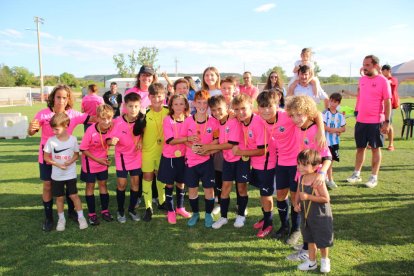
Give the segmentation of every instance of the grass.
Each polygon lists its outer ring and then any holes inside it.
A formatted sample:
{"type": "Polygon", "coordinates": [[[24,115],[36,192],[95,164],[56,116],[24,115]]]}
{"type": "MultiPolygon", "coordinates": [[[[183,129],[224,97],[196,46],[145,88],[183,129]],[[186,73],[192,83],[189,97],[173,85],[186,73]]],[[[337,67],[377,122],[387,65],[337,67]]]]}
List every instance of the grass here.
{"type": "MultiPolygon", "coordinates": [[[[296,270],[297,263],[286,261],[285,256],[293,252],[288,246],[270,239],[258,240],[252,227],[253,223],[260,217],[259,198],[257,190],[250,191],[249,212],[246,227],[236,230],[232,225],[236,214],[230,213],[230,223],[219,230],[205,229],[201,222],[193,229],[187,228],[185,219],[178,219],[176,226],[168,225],[163,214],[156,210],[153,221],[149,223],[141,222],[135,223],[130,220],[125,224],[102,222],[100,226],[80,231],[75,223],[68,221],[66,230],[61,233],[54,231],[45,234],[40,228],[43,217],[41,198],[42,186],[38,178],[37,151],[40,138],[36,136],[23,140],[0,140],[0,234],[0,274],[9,275],[36,274],[136,274],[153,275],[157,274],[204,275],[220,274],[225,275],[243,274],[256,275],[268,274],[287,275],[303,274],[296,270]]],[[[399,111],[394,115],[396,136],[394,152],[383,151],[383,160],[379,178],[379,185],[372,190],[359,185],[350,185],[344,181],[353,171],[355,151],[353,137],[354,118],[347,118],[347,130],[342,137],[341,162],[335,164],[334,171],[339,188],[330,192],[334,216],[335,244],[331,251],[332,275],[398,275],[411,274],[414,266],[413,243],[414,190],[412,186],[414,175],[414,145],[413,140],[400,140],[401,118],[399,111]]],[[[31,118],[44,106],[37,104],[32,107],[17,107],[1,108],[0,112],[20,112],[31,118]]],[[[114,167],[110,167],[110,210],[115,213],[116,207],[114,167]]],[[[370,170],[370,153],[368,153],[362,174],[363,180],[367,180],[370,170]]],[[[83,202],[84,184],[79,182],[78,187],[83,202]]],[[[347,98],[342,105],[353,106],[355,101],[347,98]]],[[[75,133],[80,139],[83,127],[78,127],[75,133]]],[[[275,227],[279,227],[279,218],[274,214],[275,227]]],[[[232,200],[231,209],[236,203],[232,200]]],[[[143,207],[137,211],[142,214],[143,207]]]]}

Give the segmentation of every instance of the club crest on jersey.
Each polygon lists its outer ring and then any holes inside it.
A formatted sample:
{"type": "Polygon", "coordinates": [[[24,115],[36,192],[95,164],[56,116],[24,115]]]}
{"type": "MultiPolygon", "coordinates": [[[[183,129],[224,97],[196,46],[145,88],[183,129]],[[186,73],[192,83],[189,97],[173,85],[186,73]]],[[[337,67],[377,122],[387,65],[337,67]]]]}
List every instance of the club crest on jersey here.
{"type": "Polygon", "coordinates": [[[248,133],[249,138],[253,138],[253,131],[251,130],[249,130],[248,133]]]}
{"type": "Polygon", "coordinates": [[[230,131],[230,130],[229,126],[226,126],[225,131],[225,133],[229,133],[230,131]]]}
{"type": "Polygon", "coordinates": [[[284,132],[285,130],[286,129],[282,126],[280,126],[279,129],[280,132],[284,132]]]}
{"type": "Polygon", "coordinates": [[[209,126],[206,130],[207,133],[212,133],[212,128],[210,127],[209,126]]]}
{"type": "Polygon", "coordinates": [[[304,139],[304,143],[305,145],[309,145],[309,140],[306,136],[304,139]]]}

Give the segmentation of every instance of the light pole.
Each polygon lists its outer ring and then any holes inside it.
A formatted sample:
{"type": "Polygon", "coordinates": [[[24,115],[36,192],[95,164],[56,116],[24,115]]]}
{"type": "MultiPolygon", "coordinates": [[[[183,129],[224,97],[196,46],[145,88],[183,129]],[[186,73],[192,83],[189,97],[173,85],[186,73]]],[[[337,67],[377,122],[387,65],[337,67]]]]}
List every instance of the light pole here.
{"type": "Polygon", "coordinates": [[[40,39],[40,35],[39,24],[43,24],[44,23],[44,19],[36,16],[34,17],[34,21],[36,24],[37,37],[38,47],[38,57],[39,63],[40,81],[40,95],[41,101],[43,104],[43,94],[44,86],[42,68],[41,52],[40,39]]]}

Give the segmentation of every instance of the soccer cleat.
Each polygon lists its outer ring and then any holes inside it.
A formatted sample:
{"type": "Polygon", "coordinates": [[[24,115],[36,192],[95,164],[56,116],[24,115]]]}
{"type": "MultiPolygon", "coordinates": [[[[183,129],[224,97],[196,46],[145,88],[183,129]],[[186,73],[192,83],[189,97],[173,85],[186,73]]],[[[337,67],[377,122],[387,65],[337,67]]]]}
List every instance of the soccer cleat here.
{"type": "Polygon", "coordinates": [[[264,238],[270,234],[273,228],[272,226],[269,226],[264,229],[261,229],[257,234],[256,236],[259,238],[264,238]]]}
{"type": "Polygon", "coordinates": [[[95,226],[99,225],[100,223],[97,216],[95,214],[93,215],[88,215],[88,220],[90,225],[95,226]]]}
{"type": "Polygon", "coordinates": [[[196,225],[198,221],[200,216],[199,213],[193,213],[191,217],[187,223],[188,226],[190,227],[194,227],[196,225]]]}
{"type": "Polygon", "coordinates": [[[108,222],[110,222],[114,220],[113,216],[111,214],[108,210],[104,211],[100,214],[102,215],[102,219],[108,222]]]}
{"type": "Polygon", "coordinates": [[[325,273],[329,273],[330,271],[331,266],[330,263],[330,259],[328,258],[321,258],[321,265],[320,272],[325,273]]]}
{"type": "Polygon", "coordinates": [[[262,218],[260,221],[256,222],[253,226],[254,229],[261,229],[263,227],[264,221],[262,218]]]}
{"type": "Polygon", "coordinates": [[[352,184],[359,182],[363,181],[362,180],[361,177],[354,172],[351,176],[352,177],[347,178],[347,182],[351,183],[352,184]]]}
{"type": "Polygon", "coordinates": [[[176,224],[176,213],[173,211],[168,211],[167,216],[167,220],[169,224],[176,224]]]}
{"type": "Polygon", "coordinates": [[[123,211],[122,213],[118,211],[117,214],[117,221],[120,223],[125,223],[126,221],[126,217],[123,211]]]}
{"type": "Polygon", "coordinates": [[[152,220],[152,216],[153,212],[151,208],[147,208],[145,211],[145,213],[143,217],[143,220],[146,222],[150,222],[152,220]]]}
{"type": "Polygon", "coordinates": [[[86,217],[79,217],[78,220],[79,225],[79,229],[83,230],[84,229],[88,228],[88,224],[85,218],[86,217]]]}
{"type": "Polygon", "coordinates": [[[66,224],[66,220],[64,219],[59,219],[57,223],[56,230],[57,231],[64,231],[65,229],[66,224]]]}
{"type": "Polygon", "coordinates": [[[237,216],[234,223],[234,227],[237,228],[242,228],[245,224],[246,219],[245,216],[243,216],[237,215],[237,216]]]}
{"type": "Polygon", "coordinates": [[[185,218],[190,218],[191,216],[191,214],[190,213],[186,211],[184,207],[180,208],[176,208],[176,214],[177,214],[185,218]]]}
{"type": "Polygon", "coordinates": [[[375,188],[373,187],[377,186],[378,182],[377,179],[372,176],[371,175],[368,181],[368,182],[365,183],[365,186],[369,188],[375,188]]]}
{"type": "Polygon", "coordinates": [[[220,205],[216,205],[213,209],[212,213],[213,215],[217,215],[220,214],[221,210],[221,209],[220,205]]]}
{"type": "Polygon", "coordinates": [[[294,261],[305,261],[309,259],[308,250],[306,250],[302,249],[298,251],[287,256],[287,260],[294,261]]]}
{"type": "Polygon", "coordinates": [[[299,265],[298,264],[298,269],[302,271],[306,271],[313,270],[317,269],[317,262],[315,261],[306,260],[305,262],[299,265]]]}
{"type": "Polygon", "coordinates": [[[205,227],[207,228],[211,228],[214,222],[214,221],[213,217],[211,213],[206,213],[205,216],[205,227]]]}
{"type": "Polygon", "coordinates": [[[301,236],[301,233],[299,229],[298,230],[292,231],[291,232],[289,236],[286,241],[286,243],[290,245],[294,245],[297,244],[301,236]]]}
{"type": "Polygon", "coordinates": [[[77,223],[78,221],[78,216],[77,212],[73,209],[72,210],[68,210],[68,215],[69,219],[70,219],[75,222],[77,223]]]}
{"type": "Polygon", "coordinates": [[[45,218],[45,219],[42,225],[42,230],[46,232],[50,232],[53,228],[54,221],[52,220],[54,219],[49,218],[45,218]]]}
{"type": "Polygon", "coordinates": [[[130,217],[133,221],[140,221],[140,216],[134,211],[128,211],[128,213],[130,217]]]}
{"type": "Polygon", "coordinates": [[[222,227],[224,225],[228,223],[228,219],[223,217],[220,217],[217,221],[212,224],[212,228],[214,229],[218,229],[222,227]]]}
{"type": "Polygon", "coordinates": [[[336,181],[330,180],[332,181],[327,181],[326,184],[329,189],[336,189],[338,187],[336,183],[334,182],[336,181]]]}
{"type": "Polygon", "coordinates": [[[286,227],[282,226],[272,235],[272,239],[273,238],[277,240],[286,240],[288,238],[289,234],[289,227],[286,227]]]}

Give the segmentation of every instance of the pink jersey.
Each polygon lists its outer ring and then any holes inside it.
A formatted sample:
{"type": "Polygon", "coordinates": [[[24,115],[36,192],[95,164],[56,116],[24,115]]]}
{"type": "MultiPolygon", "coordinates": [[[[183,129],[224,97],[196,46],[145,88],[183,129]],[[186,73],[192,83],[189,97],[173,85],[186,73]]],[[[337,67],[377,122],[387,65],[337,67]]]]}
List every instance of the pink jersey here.
{"type": "Polygon", "coordinates": [[[305,129],[300,128],[296,128],[296,139],[298,147],[299,152],[305,149],[311,149],[315,150],[319,152],[321,157],[324,159],[324,157],[331,157],[331,154],[329,149],[327,145],[323,148],[319,148],[319,147],[315,140],[315,137],[318,131],[318,128],[316,124],[312,124],[312,125],[305,129]]]}
{"type": "Polygon", "coordinates": [[[182,129],[184,121],[178,121],[174,120],[171,116],[168,116],[164,118],[163,123],[164,139],[165,143],[163,147],[162,154],[164,157],[169,158],[173,158],[178,157],[185,156],[186,148],[185,144],[181,144],[171,145],[168,143],[175,138],[180,138],[181,129],[182,129]]]}
{"type": "Polygon", "coordinates": [[[240,91],[240,94],[245,94],[249,96],[254,99],[259,93],[259,89],[256,87],[252,85],[253,86],[248,87],[244,85],[240,85],[239,87],[240,91]]]}
{"type": "MultiPolygon", "coordinates": [[[[220,123],[219,130],[219,143],[221,144],[228,143],[234,145],[239,145],[239,143],[241,135],[241,127],[239,121],[235,118],[229,118],[231,119],[227,119],[225,123],[223,124],[220,123]]],[[[235,162],[239,160],[240,160],[241,156],[235,156],[233,153],[232,149],[227,149],[229,150],[224,150],[222,151],[224,160],[228,162],[235,162]]]]}
{"type": "Polygon", "coordinates": [[[293,137],[297,130],[297,128],[293,121],[289,116],[288,113],[283,110],[279,110],[277,113],[276,124],[275,129],[272,133],[275,141],[277,160],[278,165],[285,166],[297,166],[297,156],[299,152],[299,148],[297,142],[293,137]]]}
{"type": "MultiPolygon", "coordinates": [[[[149,92],[147,91],[143,91],[136,87],[132,87],[134,88],[129,89],[125,92],[124,97],[129,94],[131,93],[135,93],[141,96],[141,109],[145,110],[146,109],[151,105],[151,102],[149,98],[149,92]]],[[[126,113],[126,110],[125,103],[123,103],[122,113],[126,113]]]]}
{"type": "MultiPolygon", "coordinates": [[[[49,108],[45,108],[40,111],[36,114],[34,118],[39,121],[41,129],[41,139],[40,143],[39,152],[38,163],[44,163],[43,156],[43,148],[46,143],[48,139],[54,135],[53,131],[50,125],[50,119],[56,114],[49,108]]],[[[85,123],[89,118],[88,114],[78,112],[78,111],[71,109],[64,111],[70,119],[70,123],[67,129],[68,135],[72,135],[73,131],[77,125],[85,123]]]]}
{"type": "Polygon", "coordinates": [[[114,126],[110,136],[113,137],[117,137],[119,140],[115,147],[115,158],[116,170],[133,170],[141,168],[142,160],[142,154],[141,150],[136,150],[136,144],[141,140],[141,136],[133,136],[133,128],[134,122],[127,122],[124,118],[124,116],[120,116],[113,120],[114,126]]]}
{"type": "Polygon", "coordinates": [[[104,104],[104,101],[102,97],[98,95],[94,94],[90,94],[83,97],[81,106],[83,111],[84,112],[91,116],[96,116],[96,110],[99,105],[104,104]]]}
{"type": "MultiPolygon", "coordinates": [[[[92,124],[86,131],[82,139],[80,146],[80,151],[89,151],[90,154],[97,158],[101,158],[105,159],[108,158],[108,146],[106,140],[111,137],[109,129],[105,132],[99,132],[97,128],[97,124],[92,124]]],[[[86,173],[96,173],[105,171],[109,168],[106,165],[102,165],[82,154],[81,161],[82,167],[82,171],[86,173]]]]}
{"type": "MultiPolygon", "coordinates": [[[[214,117],[208,116],[206,121],[202,122],[196,122],[194,115],[189,117],[185,120],[180,132],[180,137],[186,137],[194,135],[198,135],[201,140],[200,140],[199,144],[210,144],[217,137],[219,130],[219,123],[214,117]]],[[[188,167],[192,167],[205,162],[211,157],[208,155],[201,155],[194,153],[190,147],[188,147],[185,154],[186,160],[188,167]]]]}
{"type": "Polygon", "coordinates": [[[274,136],[274,132],[276,131],[277,123],[271,123],[271,124],[262,119],[266,130],[265,136],[266,138],[265,144],[267,144],[266,154],[267,162],[266,168],[269,169],[274,169],[276,165],[276,140],[274,136]]]}
{"type": "MultiPolygon", "coordinates": [[[[265,130],[265,126],[262,119],[256,114],[252,114],[250,121],[247,125],[240,123],[241,127],[241,133],[240,131],[241,136],[239,146],[240,150],[252,150],[264,148],[269,139],[266,136],[267,131],[265,130]]],[[[263,170],[265,169],[265,164],[267,160],[267,154],[259,156],[250,156],[251,165],[254,169],[263,170]]]]}
{"type": "Polygon", "coordinates": [[[359,81],[359,91],[357,105],[358,114],[357,117],[357,122],[364,123],[379,123],[385,121],[384,106],[384,100],[389,99],[392,97],[390,85],[388,81],[383,75],[378,75],[372,78],[365,76],[361,77],[359,81]]]}

